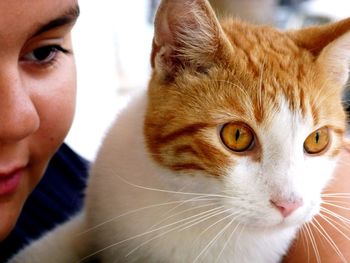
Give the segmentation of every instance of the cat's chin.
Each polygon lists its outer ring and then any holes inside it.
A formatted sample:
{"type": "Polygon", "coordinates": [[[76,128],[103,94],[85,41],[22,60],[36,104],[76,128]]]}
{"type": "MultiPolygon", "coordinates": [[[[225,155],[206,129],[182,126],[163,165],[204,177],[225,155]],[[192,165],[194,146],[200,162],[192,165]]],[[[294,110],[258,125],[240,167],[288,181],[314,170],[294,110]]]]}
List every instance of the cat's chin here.
{"type": "Polygon", "coordinates": [[[299,227],[311,221],[313,217],[311,214],[308,214],[303,217],[293,218],[285,218],[281,220],[281,222],[271,227],[273,228],[280,229],[294,227],[299,227]]]}
{"type": "Polygon", "coordinates": [[[296,228],[296,229],[300,227],[304,224],[310,221],[311,220],[293,220],[283,219],[278,222],[270,223],[271,222],[266,223],[260,222],[262,223],[256,223],[246,224],[246,228],[251,230],[252,231],[265,232],[272,231],[270,232],[280,231],[285,229],[296,228]]]}
{"type": "Polygon", "coordinates": [[[275,213],[270,213],[266,215],[262,216],[258,218],[246,218],[245,225],[251,229],[264,231],[269,230],[273,231],[278,230],[290,228],[298,228],[307,223],[310,222],[319,211],[319,206],[314,207],[307,207],[285,218],[275,213]]]}

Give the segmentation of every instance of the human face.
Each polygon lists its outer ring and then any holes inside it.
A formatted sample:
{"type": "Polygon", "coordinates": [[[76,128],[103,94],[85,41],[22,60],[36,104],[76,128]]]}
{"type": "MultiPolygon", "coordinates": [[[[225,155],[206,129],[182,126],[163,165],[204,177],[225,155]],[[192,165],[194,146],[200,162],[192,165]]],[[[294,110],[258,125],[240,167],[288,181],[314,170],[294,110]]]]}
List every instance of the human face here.
{"type": "Polygon", "coordinates": [[[76,86],[75,67],[72,51],[70,31],[78,15],[77,0],[0,0],[0,7],[0,240],[4,239],[14,227],[25,201],[41,179],[49,161],[52,156],[63,141],[71,125],[75,106],[75,90],[76,86]]]}

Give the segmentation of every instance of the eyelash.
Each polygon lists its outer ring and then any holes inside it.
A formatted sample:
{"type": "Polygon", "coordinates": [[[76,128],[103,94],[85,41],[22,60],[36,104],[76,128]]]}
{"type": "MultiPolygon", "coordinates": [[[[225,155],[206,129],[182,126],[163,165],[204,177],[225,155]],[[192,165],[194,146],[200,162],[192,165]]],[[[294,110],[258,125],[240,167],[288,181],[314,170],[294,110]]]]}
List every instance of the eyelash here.
{"type": "Polygon", "coordinates": [[[34,63],[36,65],[46,67],[44,66],[49,66],[55,63],[57,59],[57,56],[60,52],[64,54],[70,54],[70,51],[66,49],[59,45],[49,45],[41,47],[35,49],[23,56],[23,61],[30,63],[34,63]],[[38,57],[40,54],[35,54],[35,52],[44,52],[44,54],[40,55],[45,55],[42,58],[38,57]]]}

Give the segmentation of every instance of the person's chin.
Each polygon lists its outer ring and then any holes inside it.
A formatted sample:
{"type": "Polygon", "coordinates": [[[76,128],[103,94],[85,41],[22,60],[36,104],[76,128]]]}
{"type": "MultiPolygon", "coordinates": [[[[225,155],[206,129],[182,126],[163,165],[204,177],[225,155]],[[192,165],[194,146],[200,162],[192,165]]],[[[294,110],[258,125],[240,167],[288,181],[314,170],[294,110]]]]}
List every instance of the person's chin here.
{"type": "Polygon", "coordinates": [[[0,219],[1,217],[0,226],[0,241],[4,240],[11,232],[15,226],[18,219],[18,217],[20,213],[20,209],[13,208],[3,207],[4,206],[0,201],[0,219]]]}
{"type": "Polygon", "coordinates": [[[18,190],[14,193],[10,195],[0,197],[0,219],[1,217],[0,226],[0,241],[4,240],[11,232],[15,226],[22,209],[25,200],[27,195],[21,191],[20,190],[20,185],[18,190]]]}

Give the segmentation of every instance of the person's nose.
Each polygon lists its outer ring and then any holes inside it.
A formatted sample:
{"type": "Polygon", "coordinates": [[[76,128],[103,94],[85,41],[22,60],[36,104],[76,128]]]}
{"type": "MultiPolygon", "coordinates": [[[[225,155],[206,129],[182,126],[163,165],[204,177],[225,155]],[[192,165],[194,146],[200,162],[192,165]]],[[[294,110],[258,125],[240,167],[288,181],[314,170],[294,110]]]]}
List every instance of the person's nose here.
{"type": "Polygon", "coordinates": [[[12,67],[5,63],[0,66],[0,144],[5,143],[22,140],[35,132],[39,127],[40,123],[40,119],[32,97],[28,88],[23,85],[20,69],[18,69],[17,65],[12,67]]]}

